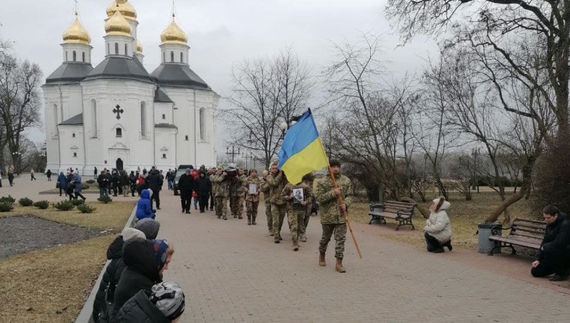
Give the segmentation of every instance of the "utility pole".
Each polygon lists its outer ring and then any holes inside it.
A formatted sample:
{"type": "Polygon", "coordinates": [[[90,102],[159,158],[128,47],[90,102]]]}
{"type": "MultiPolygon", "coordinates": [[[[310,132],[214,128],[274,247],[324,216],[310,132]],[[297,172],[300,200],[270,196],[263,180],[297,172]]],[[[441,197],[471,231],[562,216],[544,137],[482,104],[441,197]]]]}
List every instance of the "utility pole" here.
{"type": "Polygon", "coordinates": [[[226,152],[226,154],[231,156],[231,162],[234,163],[235,163],[235,157],[236,155],[240,155],[240,150],[239,146],[236,153],[235,146],[233,145],[232,144],[232,148],[230,152],[229,147],[227,147],[226,152]]]}

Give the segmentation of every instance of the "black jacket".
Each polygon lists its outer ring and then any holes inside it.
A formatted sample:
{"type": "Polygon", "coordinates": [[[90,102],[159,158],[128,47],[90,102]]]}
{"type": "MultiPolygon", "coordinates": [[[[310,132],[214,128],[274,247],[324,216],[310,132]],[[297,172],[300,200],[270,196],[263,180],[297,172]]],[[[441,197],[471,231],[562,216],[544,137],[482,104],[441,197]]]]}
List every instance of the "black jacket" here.
{"type": "Polygon", "coordinates": [[[196,190],[198,195],[201,196],[209,196],[210,192],[211,192],[212,186],[210,178],[205,176],[206,177],[204,177],[199,176],[196,180],[196,190]]]}
{"type": "Polygon", "coordinates": [[[111,180],[109,175],[101,173],[98,177],[97,179],[98,185],[99,183],[99,188],[109,188],[110,180],[111,180]]]}
{"type": "Polygon", "coordinates": [[[156,170],[152,170],[146,178],[145,181],[147,184],[148,188],[150,188],[153,192],[157,192],[162,188],[163,182],[158,171],[156,170]]]}
{"type": "Polygon", "coordinates": [[[98,292],[97,292],[93,307],[93,318],[95,322],[98,322],[98,317],[104,309],[105,303],[105,297],[106,291],[108,296],[107,300],[112,302],[114,293],[115,290],[125,266],[122,260],[123,236],[118,236],[109,246],[107,252],[107,259],[111,260],[107,267],[104,275],[100,284],[98,292]]]}
{"type": "Polygon", "coordinates": [[[123,260],[126,266],[121,276],[115,291],[114,296],[113,308],[111,316],[112,322],[116,322],[116,318],[120,308],[132,297],[141,290],[150,290],[154,284],[161,282],[158,266],[155,259],[155,253],[152,242],[148,240],[140,238],[133,238],[124,243],[123,252],[123,260]]]}
{"type": "Polygon", "coordinates": [[[186,193],[190,192],[195,189],[195,185],[193,176],[184,174],[182,175],[181,175],[178,182],[177,187],[181,192],[186,192],[186,193]]]}
{"type": "Polygon", "coordinates": [[[148,291],[141,290],[133,297],[128,300],[121,308],[117,317],[117,322],[124,323],[169,323],[171,322],[149,299],[150,295],[148,291]]]}
{"type": "Polygon", "coordinates": [[[545,235],[541,244],[541,248],[537,256],[537,260],[543,260],[544,256],[549,254],[554,255],[566,254],[570,253],[570,221],[565,213],[560,213],[556,221],[553,223],[546,226],[545,235]]]}

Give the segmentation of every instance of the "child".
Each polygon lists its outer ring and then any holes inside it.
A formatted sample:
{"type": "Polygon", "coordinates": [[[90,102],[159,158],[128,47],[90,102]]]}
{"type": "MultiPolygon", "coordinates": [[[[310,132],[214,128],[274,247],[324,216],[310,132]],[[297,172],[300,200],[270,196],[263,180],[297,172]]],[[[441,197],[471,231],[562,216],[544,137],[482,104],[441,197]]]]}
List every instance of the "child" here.
{"type": "Polygon", "coordinates": [[[146,218],[150,218],[154,219],[155,215],[151,207],[151,203],[150,199],[152,195],[152,191],[149,189],[144,189],[146,190],[142,190],[140,199],[137,203],[136,217],[139,220],[146,218]]]}
{"type": "Polygon", "coordinates": [[[142,290],[124,304],[120,310],[117,318],[118,322],[127,323],[153,322],[160,323],[173,323],[178,322],[185,309],[185,295],[179,285],[173,282],[163,282],[153,286],[151,291],[146,290],[142,290]]]}

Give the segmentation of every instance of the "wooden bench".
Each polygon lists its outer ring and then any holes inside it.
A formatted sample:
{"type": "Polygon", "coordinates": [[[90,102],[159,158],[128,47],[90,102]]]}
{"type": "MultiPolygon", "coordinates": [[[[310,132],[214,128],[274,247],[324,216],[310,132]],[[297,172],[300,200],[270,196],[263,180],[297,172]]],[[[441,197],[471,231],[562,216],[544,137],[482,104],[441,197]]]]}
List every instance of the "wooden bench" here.
{"type": "Polygon", "coordinates": [[[489,239],[495,243],[494,248],[488,253],[493,256],[494,250],[503,247],[510,247],[513,255],[517,253],[513,246],[519,246],[536,250],[539,250],[545,233],[546,226],[546,222],[522,219],[515,219],[510,227],[504,228],[498,226],[492,229],[489,239]],[[499,229],[506,230],[510,229],[510,233],[505,237],[501,236],[499,229]]]}
{"type": "Polygon", "coordinates": [[[394,201],[387,201],[383,204],[371,204],[370,207],[369,216],[371,216],[369,223],[370,224],[375,220],[380,220],[381,223],[386,224],[385,218],[394,219],[398,221],[398,225],[395,230],[399,230],[399,226],[410,225],[414,231],[415,228],[412,222],[413,212],[416,205],[415,203],[404,202],[394,201]]]}

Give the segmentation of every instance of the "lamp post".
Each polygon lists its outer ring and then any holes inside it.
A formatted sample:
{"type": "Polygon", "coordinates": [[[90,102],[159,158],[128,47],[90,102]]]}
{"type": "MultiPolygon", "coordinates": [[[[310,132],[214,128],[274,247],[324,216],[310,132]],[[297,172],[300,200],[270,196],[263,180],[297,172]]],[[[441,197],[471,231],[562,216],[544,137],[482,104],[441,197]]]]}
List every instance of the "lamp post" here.
{"type": "Polygon", "coordinates": [[[16,152],[12,152],[12,159],[14,166],[14,172],[19,175],[20,175],[19,159],[21,154],[20,153],[19,151],[14,151],[16,152]]]}
{"type": "Polygon", "coordinates": [[[480,148],[473,148],[471,154],[473,158],[473,179],[472,190],[475,190],[476,187],[479,194],[479,188],[477,176],[477,158],[480,153],[480,148]]]}

